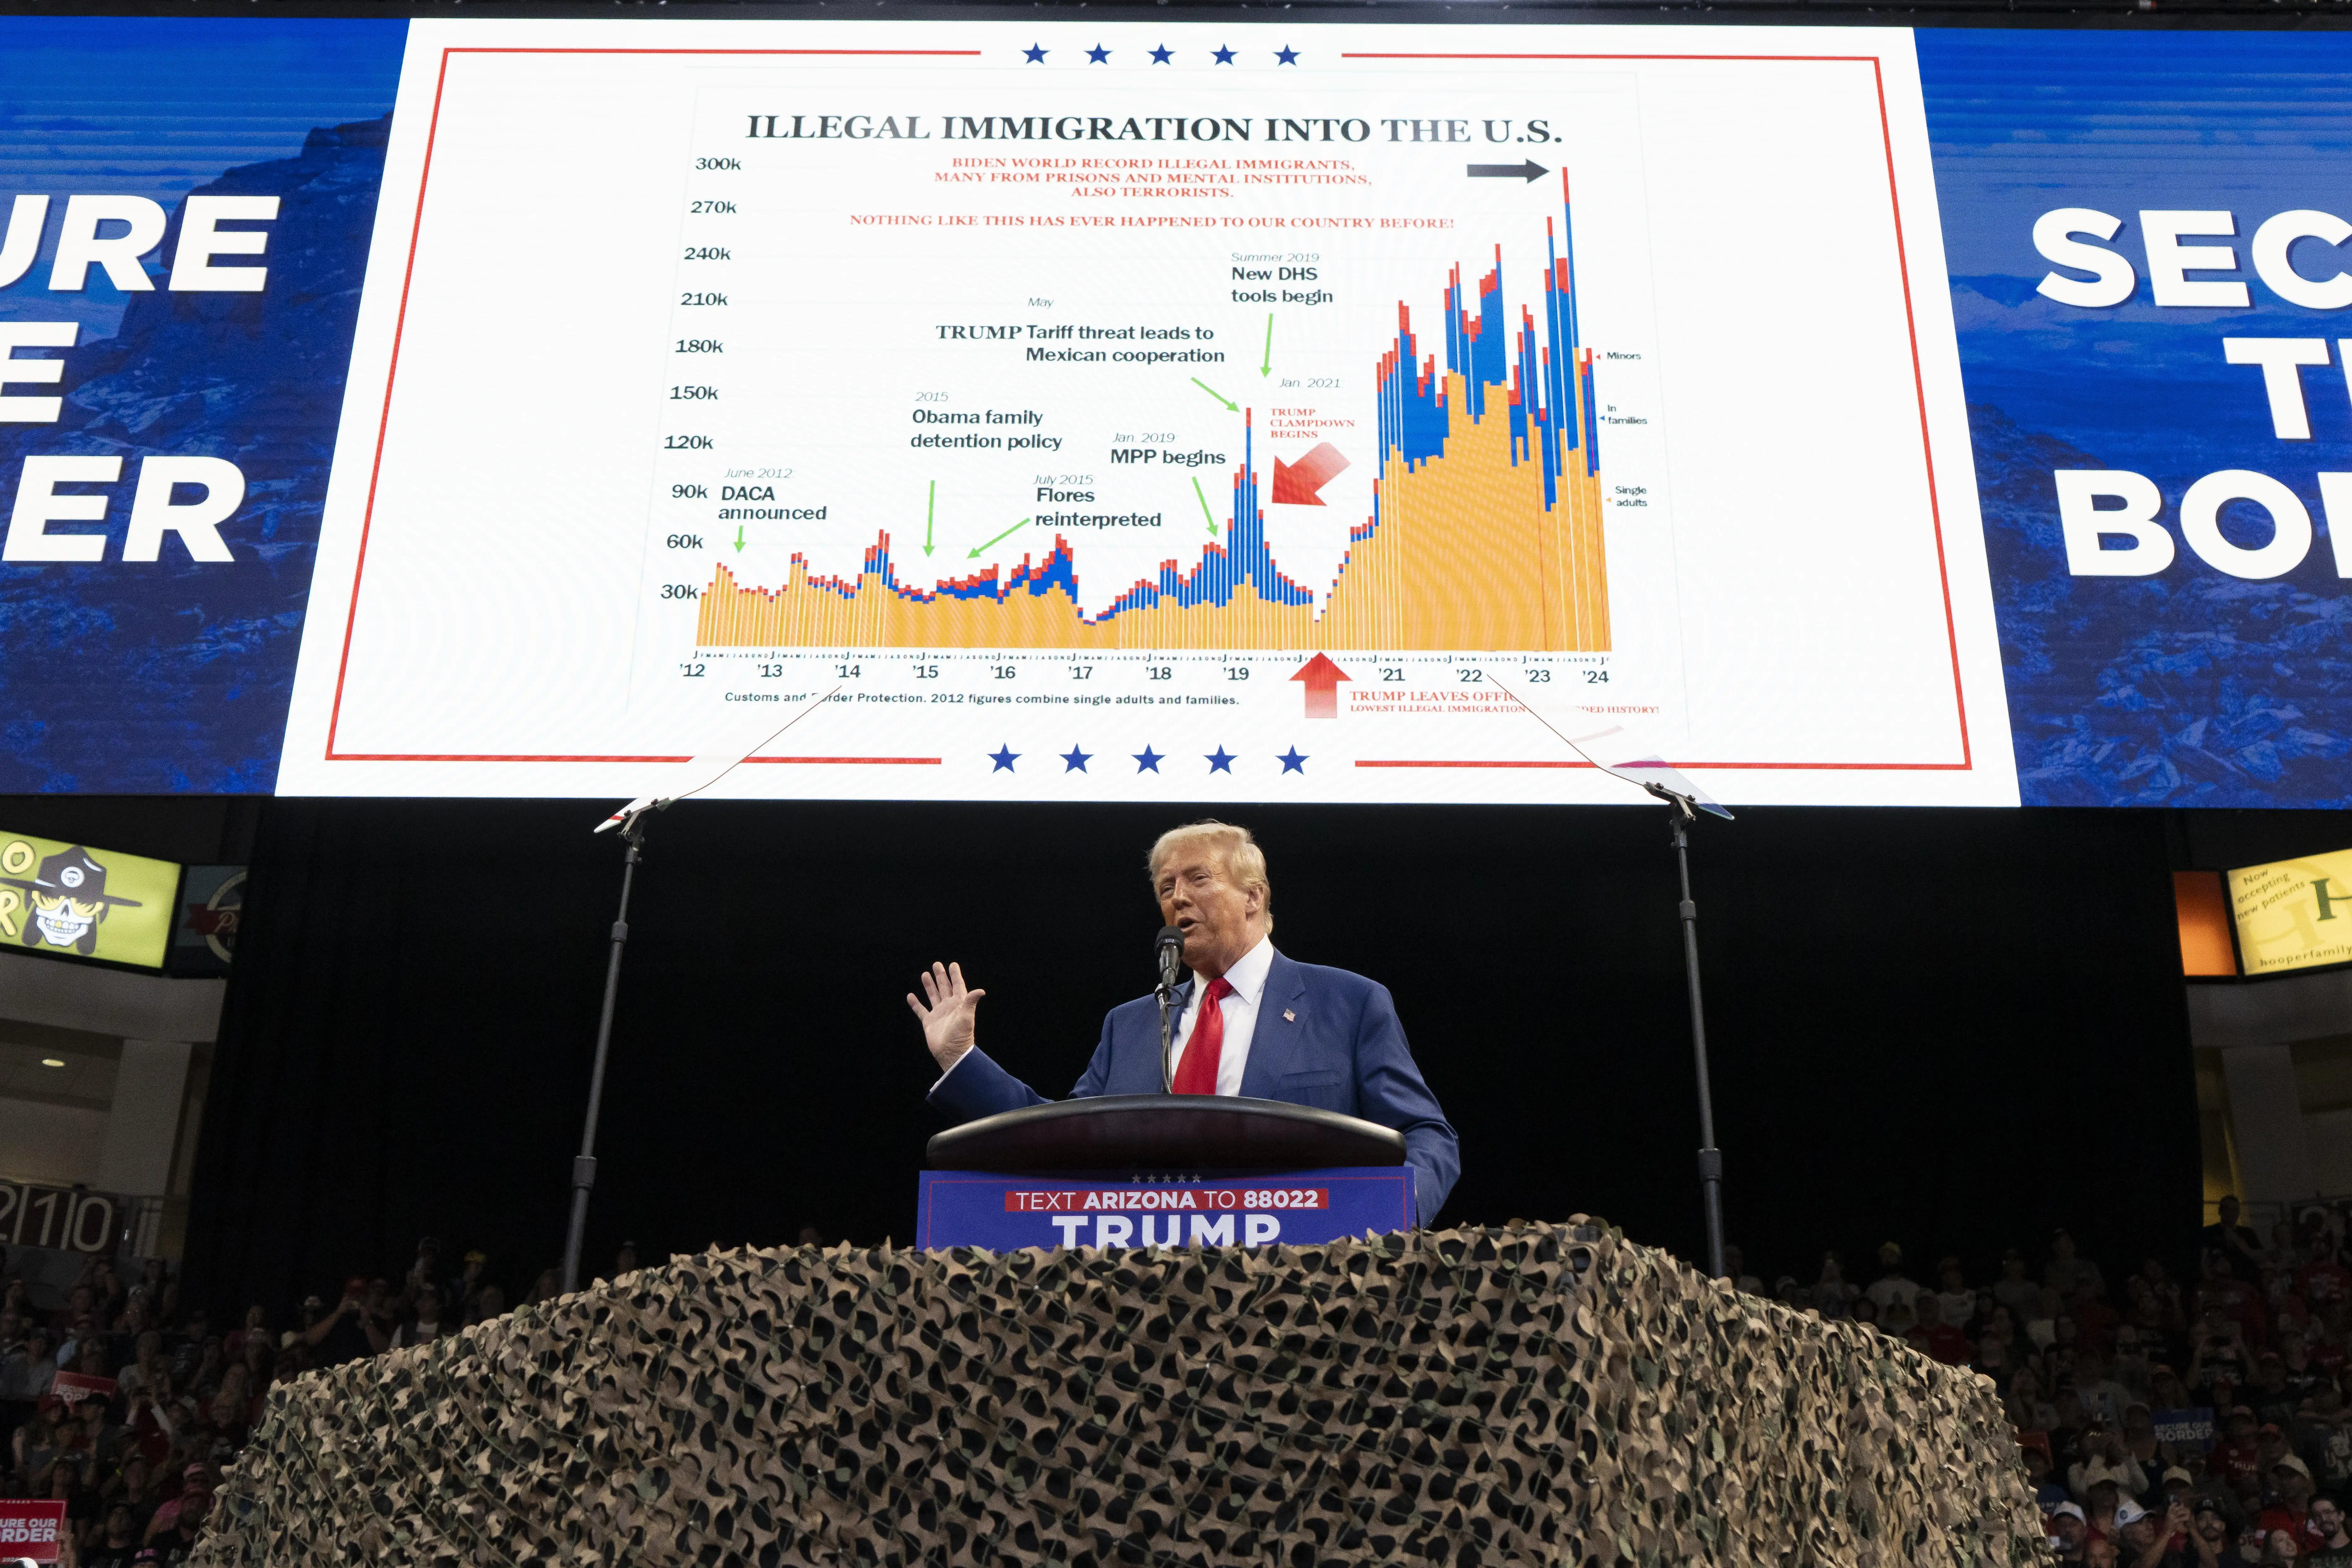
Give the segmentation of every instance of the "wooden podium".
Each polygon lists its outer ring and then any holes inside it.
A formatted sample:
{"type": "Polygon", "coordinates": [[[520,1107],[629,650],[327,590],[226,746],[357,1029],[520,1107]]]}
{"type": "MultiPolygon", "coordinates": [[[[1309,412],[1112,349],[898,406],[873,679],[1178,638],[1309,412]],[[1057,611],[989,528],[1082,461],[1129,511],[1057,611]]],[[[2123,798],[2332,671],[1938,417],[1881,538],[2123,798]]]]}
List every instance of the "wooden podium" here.
{"type": "Polygon", "coordinates": [[[1054,1102],[996,1114],[949,1129],[929,1139],[927,1151],[930,1165],[1021,1173],[1061,1172],[1240,1170],[1270,1173],[1317,1168],[1402,1164],[1406,1156],[1403,1137],[1393,1130],[1340,1113],[1283,1102],[1235,1097],[1161,1094],[1097,1097],[1054,1102]]]}
{"type": "Polygon", "coordinates": [[[995,1250],[1031,1247],[1313,1244],[1346,1236],[1415,1227],[1414,1176],[1401,1133],[1355,1117],[1283,1102],[1217,1096],[1143,1095],[1087,1098],[1034,1106],[963,1123],[930,1138],[920,1188],[918,1245],[926,1248],[979,1247],[995,1250]]]}

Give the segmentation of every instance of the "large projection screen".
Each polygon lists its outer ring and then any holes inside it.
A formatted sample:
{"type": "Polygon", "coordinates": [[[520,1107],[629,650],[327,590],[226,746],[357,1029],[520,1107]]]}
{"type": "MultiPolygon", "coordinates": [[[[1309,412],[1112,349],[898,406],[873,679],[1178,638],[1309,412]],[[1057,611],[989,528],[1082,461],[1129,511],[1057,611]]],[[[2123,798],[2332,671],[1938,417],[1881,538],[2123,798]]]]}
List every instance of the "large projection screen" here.
{"type": "Polygon", "coordinates": [[[1622,793],[1561,742],[1674,760],[1744,802],[2014,804],[2018,794],[1913,39],[1898,30],[1099,24],[753,24],[466,20],[411,24],[277,788],[285,793],[631,795],[683,759],[761,742],[801,704],[831,694],[718,789],[744,795],[1090,800],[1564,801],[1622,793]]]}
{"type": "Polygon", "coordinates": [[[1022,21],[0,16],[0,792],[636,796],[709,779],[733,796],[1082,801],[1591,802],[1646,799],[1592,766],[1658,759],[1731,804],[2352,806],[2352,216],[2336,178],[2352,135],[2352,35],[2251,31],[1799,28],[1113,20],[1051,6],[1022,21]]]}

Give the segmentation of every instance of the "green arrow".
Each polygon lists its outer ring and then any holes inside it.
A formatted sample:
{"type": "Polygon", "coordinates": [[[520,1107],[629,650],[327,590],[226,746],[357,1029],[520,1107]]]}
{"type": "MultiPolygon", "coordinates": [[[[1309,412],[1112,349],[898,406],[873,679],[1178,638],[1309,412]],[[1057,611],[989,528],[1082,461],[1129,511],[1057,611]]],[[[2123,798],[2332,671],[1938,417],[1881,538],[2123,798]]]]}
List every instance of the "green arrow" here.
{"type": "Polygon", "coordinates": [[[927,507],[927,521],[926,540],[922,552],[928,557],[933,552],[934,546],[932,541],[936,497],[936,480],[929,483],[929,501],[927,507]]]}
{"type": "Polygon", "coordinates": [[[1193,476],[1192,482],[1211,535],[1214,536],[1219,532],[1197,476],[1193,476]]]}
{"type": "Polygon", "coordinates": [[[967,559],[977,558],[984,552],[1026,525],[1031,520],[1025,518],[998,535],[969,552],[967,559]]]}
{"type": "Polygon", "coordinates": [[[1270,374],[1271,341],[1274,321],[1274,317],[1270,312],[1267,318],[1264,357],[1261,369],[1262,377],[1270,374]]]}
{"type": "Polygon", "coordinates": [[[738,533],[733,546],[739,552],[744,546],[745,542],[743,526],[739,524],[738,533]]]}
{"type": "Polygon", "coordinates": [[[1193,383],[1227,407],[1229,411],[1239,412],[1239,405],[1207,385],[1196,377],[1192,377],[1193,383]]]}

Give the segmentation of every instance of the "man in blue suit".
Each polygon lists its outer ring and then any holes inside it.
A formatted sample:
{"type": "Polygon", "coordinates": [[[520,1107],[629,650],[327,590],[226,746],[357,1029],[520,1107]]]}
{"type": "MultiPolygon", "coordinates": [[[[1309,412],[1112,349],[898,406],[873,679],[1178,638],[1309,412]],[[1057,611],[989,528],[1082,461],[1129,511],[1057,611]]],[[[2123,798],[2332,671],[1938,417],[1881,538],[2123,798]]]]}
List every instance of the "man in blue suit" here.
{"type": "MultiPolygon", "coordinates": [[[[1246,829],[1207,820],[1170,831],[1154,845],[1148,866],[1164,921],[1183,932],[1183,957],[1194,978],[1179,987],[1173,1038],[1174,1092],[1244,1096],[1307,1105],[1363,1118],[1401,1131],[1416,1177],[1417,1213],[1425,1225],[1433,1219],[1459,1173],[1458,1142],[1413,1059],[1387,988],[1344,970],[1296,963],[1274,950],[1265,858],[1246,829]]],[[[975,1047],[975,1010],[985,991],[967,987],[959,964],[934,965],[920,979],[927,1001],[907,995],[942,1074],[929,1099],[959,1122],[1047,1101],[975,1047]]],[[[1147,995],[1114,1008],[1072,1098],[1162,1091],[1157,1001],[1147,995]]]]}

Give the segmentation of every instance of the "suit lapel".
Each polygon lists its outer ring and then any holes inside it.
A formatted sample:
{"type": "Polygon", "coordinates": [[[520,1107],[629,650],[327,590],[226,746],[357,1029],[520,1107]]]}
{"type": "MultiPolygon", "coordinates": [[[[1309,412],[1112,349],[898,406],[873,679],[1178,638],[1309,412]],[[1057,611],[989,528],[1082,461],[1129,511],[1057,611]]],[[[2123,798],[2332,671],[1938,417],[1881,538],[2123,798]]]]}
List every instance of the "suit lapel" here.
{"type": "Polygon", "coordinates": [[[1272,959],[1260,1004],[1240,1094],[1247,1098],[1274,1099],[1273,1089],[1294,1061],[1301,1033],[1308,1019],[1301,1005],[1307,989],[1303,968],[1276,951],[1272,959]]]}

